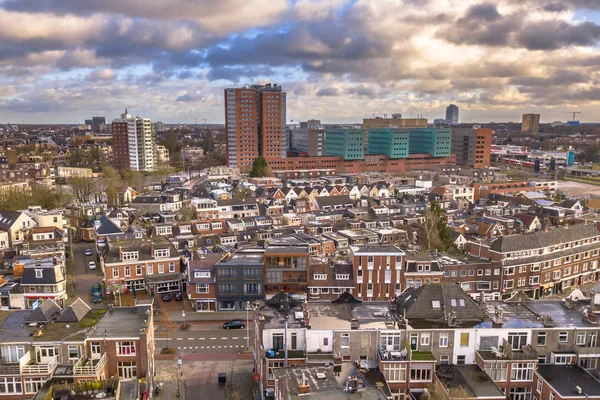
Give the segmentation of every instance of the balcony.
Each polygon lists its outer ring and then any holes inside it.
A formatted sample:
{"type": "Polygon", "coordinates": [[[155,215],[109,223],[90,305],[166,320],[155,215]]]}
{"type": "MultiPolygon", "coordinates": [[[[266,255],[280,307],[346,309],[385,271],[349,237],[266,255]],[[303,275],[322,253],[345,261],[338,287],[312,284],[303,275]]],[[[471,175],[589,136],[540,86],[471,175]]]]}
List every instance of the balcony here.
{"type": "Polygon", "coordinates": [[[76,376],[92,376],[97,377],[101,373],[103,368],[107,362],[107,356],[105,352],[100,359],[89,359],[85,357],[81,357],[73,367],[73,374],[76,376]]]}
{"type": "Polygon", "coordinates": [[[362,284],[363,282],[363,276],[357,276],[356,281],[357,283],[362,284]]]}
{"type": "Polygon", "coordinates": [[[7,363],[3,361],[1,362],[0,363],[0,375],[20,375],[21,371],[19,363],[7,363]]]}
{"type": "Polygon", "coordinates": [[[29,351],[22,357],[20,361],[21,369],[21,374],[44,375],[51,375],[58,364],[58,356],[54,356],[49,360],[42,362],[37,363],[37,362],[31,360],[31,352],[29,351]]]}

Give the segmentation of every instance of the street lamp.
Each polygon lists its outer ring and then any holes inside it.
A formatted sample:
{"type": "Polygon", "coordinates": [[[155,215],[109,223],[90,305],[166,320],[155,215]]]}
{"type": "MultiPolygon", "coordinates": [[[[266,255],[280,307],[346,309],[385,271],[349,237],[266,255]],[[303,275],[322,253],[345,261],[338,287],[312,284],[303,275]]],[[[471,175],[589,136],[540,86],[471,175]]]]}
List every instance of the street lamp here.
{"type": "Polygon", "coordinates": [[[177,374],[177,390],[176,397],[179,398],[180,396],[180,376],[182,365],[182,357],[180,354],[178,357],[177,363],[178,367],[177,374]]]}
{"type": "Polygon", "coordinates": [[[186,323],[186,315],[185,310],[182,310],[183,324],[185,327],[186,323]]]}

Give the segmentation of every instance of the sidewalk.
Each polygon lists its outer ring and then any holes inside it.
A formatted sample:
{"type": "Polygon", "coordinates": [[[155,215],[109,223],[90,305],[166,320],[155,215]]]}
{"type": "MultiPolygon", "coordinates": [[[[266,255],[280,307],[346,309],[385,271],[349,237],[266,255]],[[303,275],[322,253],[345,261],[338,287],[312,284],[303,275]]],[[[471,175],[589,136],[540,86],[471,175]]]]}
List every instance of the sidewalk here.
{"type": "Polygon", "coordinates": [[[236,359],[233,364],[228,378],[229,384],[227,391],[232,394],[230,398],[239,398],[241,400],[254,400],[257,390],[257,386],[254,380],[252,371],[253,367],[253,360],[246,360],[236,359]]]}
{"type": "Polygon", "coordinates": [[[155,367],[156,371],[155,384],[162,384],[160,393],[155,399],[160,400],[185,399],[185,387],[183,381],[179,381],[179,390],[180,396],[177,398],[177,378],[179,371],[177,368],[176,356],[174,360],[166,361],[155,359],[155,367]]]}

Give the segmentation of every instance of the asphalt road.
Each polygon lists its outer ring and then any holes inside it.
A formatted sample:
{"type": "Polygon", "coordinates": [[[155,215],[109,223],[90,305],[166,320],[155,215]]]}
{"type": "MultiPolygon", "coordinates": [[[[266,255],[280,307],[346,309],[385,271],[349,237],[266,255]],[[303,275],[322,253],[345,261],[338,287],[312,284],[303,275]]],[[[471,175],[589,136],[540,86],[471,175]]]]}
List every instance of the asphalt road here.
{"type": "MultiPolygon", "coordinates": [[[[247,342],[247,333],[246,329],[225,330],[217,328],[209,330],[175,331],[170,334],[169,341],[169,347],[175,348],[179,353],[214,354],[224,354],[238,353],[246,348],[247,342]]],[[[157,350],[166,346],[166,333],[163,331],[156,332],[155,342],[157,350]]],[[[253,331],[249,330],[250,344],[252,346],[253,331]]]]}
{"type": "Polygon", "coordinates": [[[75,295],[85,301],[92,309],[99,309],[106,308],[106,303],[92,303],[91,287],[96,283],[101,283],[103,278],[97,256],[94,243],[80,242],[82,243],[73,243],[74,278],[75,288],[75,295]],[[90,270],[88,265],[90,261],[95,261],[97,266],[97,270],[90,270]],[[85,249],[92,249],[92,256],[85,256],[85,249]]]}

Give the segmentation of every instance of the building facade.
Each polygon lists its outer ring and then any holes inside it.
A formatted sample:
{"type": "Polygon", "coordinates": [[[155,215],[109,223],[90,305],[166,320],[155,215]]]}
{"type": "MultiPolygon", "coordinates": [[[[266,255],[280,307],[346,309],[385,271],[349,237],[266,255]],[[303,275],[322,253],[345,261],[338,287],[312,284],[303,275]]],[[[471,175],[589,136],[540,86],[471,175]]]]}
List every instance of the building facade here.
{"type": "Polygon", "coordinates": [[[133,118],[126,110],[119,119],[115,119],[112,124],[113,138],[113,156],[116,169],[130,169],[138,171],[153,171],[155,167],[155,152],[156,140],[150,119],[137,117],[133,118]]]}
{"type": "Polygon", "coordinates": [[[379,129],[375,128],[368,131],[368,154],[380,154],[385,155],[392,159],[404,158],[408,157],[409,151],[409,133],[407,129],[384,128],[379,129]]]}
{"type": "Polygon", "coordinates": [[[522,118],[522,122],[521,133],[538,133],[539,131],[540,114],[528,113],[530,114],[523,114],[522,118]]]}
{"type": "Polygon", "coordinates": [[[325,149],[325,154],[328,156],[338,156],[343,158],[343,160],[360,160],[364,159],[364,134],[362,130],[354,129],[327,129],[326,133],[327,141],[325,149]]]}
{"type": "Polygon", "coordinates": [[[464,128],[466,129],[454,128],[452,131],[452,139],[451,150],[456,156],[456,163],[465,168],[486,168],[490,166],[490,153],[492,141],[493,130],[485,128],[472,129],[464,128]]]}
{"type": "Polygon", "coordinates": [[[411,128],[409,138],[409,154],[428,154],[434,157],[448,157],[451,153],[451,139],[452,137],[451,130],[447,128],[411,128]]]}

